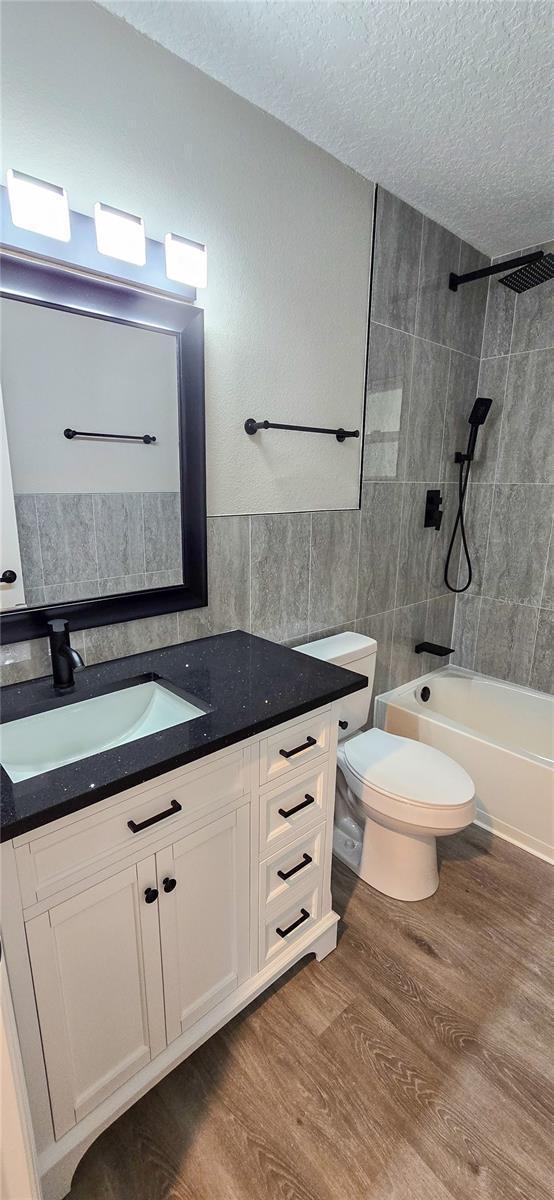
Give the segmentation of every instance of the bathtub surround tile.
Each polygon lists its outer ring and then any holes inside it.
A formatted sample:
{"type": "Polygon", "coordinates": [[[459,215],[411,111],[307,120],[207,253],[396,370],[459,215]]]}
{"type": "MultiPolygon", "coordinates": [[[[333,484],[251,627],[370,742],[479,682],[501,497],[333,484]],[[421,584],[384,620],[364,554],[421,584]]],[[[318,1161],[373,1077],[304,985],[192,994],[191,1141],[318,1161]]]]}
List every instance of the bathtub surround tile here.
{"type": "Polygon", "coordinates": [[[456,236],[432,220],[424,218],[423,234],[417,310],[416,333],[422,337],[449,347],[456,344],[453,332],[463,304],[462,289],[457,293],[451,292],[448,286],[450,272],[459,272],[460,242],[456,236]]]}
{"type": "MultiPolygon", "coordinates": [[[[482,339],[489,280],[485,278],[460,286],[456,293],[451,293],[458,301],[458,306],[453,305],[450,314],[453,319],[450,346],[472,356],[480,356],[482,352],[482,339]]],[[[464,274],[490,266],[491,259],[465,242],[461,243],[459,274],[464,274]]]]}
{"type": "Polygon", "coordinates": [[[375,257],[373,279],[372,318],[386,325],[414,333],[415,325],[420,251],[423,218],[419,212],[380,186],[378,190],[376,218],[375,257]]]}
{"type": "MultiPolygon", "coordinates": [[[[493,484],[470,484],[466,495],[465,516],[466,539],[468,544],[472,568],[472,580],[468,592],[473,595],[482,593],[485,565],[494,492],[493,484]]],[[[458,587],[463,586],[468,580],[468,571],[466,558],[460,544],[458,579],[458,587]]]]}
{"type": "Polygon", "coordinates": [[[554,424],[552,402],[554,391],[554,350],[541,350],[510,356],[502,427],[498,459],[497,481],[507,483],[551,483],[554,479],[554,424]]]}
{"type": "Polygon", "coordinates": [[[174,613],[125,622],[84,631],[86,665],[95,663],[115,659],[177,643],[179,639],[178,632],[178,613],[174,613]]]}
{"type": "Polygon", "coordinates": [[[451,644],[454,648],[454,653],[449,661],[454,664],[471,670],[474,669],[481,601],[481,597],[465,593],[456,596],[455,605],[455,614],[452,633],[452,640],[451,644]]]}
{"type": "Polygon", "coordinates": [[[529,683],[531,687],[549,694],[554,693],[554,612],[545,610],[540,610],[538,617],[537,631],[529,683]]]}
{"type": "Polygon", "coordinates": [[[422,661],[425,656],[416,654],[414,648],[417,643],[426,639],[427,617],[427,601],[395,609],[394,613],[390,673],[390,689],[394,688],[419,676],[430,668],[422,661]]]}
{"type": "Polygon", "coordinates": [[[484,597],[481,602],[476,649],[476,660],[479,672],[524,685],[528,684],[533,659],[538,615],[537,609],[524,605],[505,603],[484,597]]]}
{"type": "Polygon", "coordinates": [[[516,294],[499,282],[499,276],[489,278],[489,285],[482,351],[484,358],[509,354],[512,337],[512,333],[516,301],[516,294]]]}
{"type": "Polygon", "coordinates": [[[360,511],[349,511],[313,512],[312,521],[310,579],[309,629],[323,628],[349,620],[355,615],[360,527],[360,511]]]}
{"type": "Polygon", "coordinates": [[[357,617],[361,618],[373,613],[379,613],[394,608],[401,519],[403,484],[398,482],[367,482],[363,484],[358,576],[357,617]]]}
{"type": "Polygon", "coordinates": [[[431,573],[437,533],[434,529],[424,527],[426,493],[428,489],[438,487],[436,483],[408,482],[404,484],[395,605],[401,607],[428,599],[431,583],[431,573]]]}
{"type": "MultiPolygon", "coordinates": [[[[549,280],[518,295],[516,300],[511,352],[530,351],[554,346],[554,280],[549,280]]],[[[543,249],[545,253],[554,253],[554,242],[548,242],[532,249],[543,249]]],[[[504,291],[510,290],[503,287],[504,291]]]]}
{"type": "Polygon", "coordinates": [[[143,492],[142,496],[144,519],[144,534],[145,544],[144,571],[149,572],[181,568],[181,527],[180,494],[172,492],[143,492]]]}
{"type": "MultiPolygon", "coordinates": [[[[454,619],[456,596],[452,593],[447,593],[441,596],[430,599],[428,603],[426,617],[426,640],[441,646],[453,646],[452,636],[454,619]]],[[[439,658],[431,655],[420,655],[421,659],[425,661],[425,671],[427,671],[446,666],[451,661],[450,657],[439,658]]]]}
{"type": "Polygon", "coordinates": [[[414,341],[412,382],[406,464],[406,479],[419,480],[438,477],[440,469],[444,421],[447,397],[450,363],[450,352],[446,348],[418,338],[414,341]]]}
{"type": "Polygon", "coordinates": [[[141,492],[134,493],[114,493],[94,494],[93,501],[99,576],[107,578],[144,572],[145,564],[144,554],[143,499],[141,492]]]}
{"type": "Polygon", "coordinates": [[[363,471],[364,479],[404,479],[409,416],[412,372],[412,356],[415,339],[406,333],[371,322],[370,330],[365,425],[363,471]]]}
{"type": "Polygon", "coordinates": [[[538,607],[541,600],[552,518],[552,489],[546,486],[496,485],[494,493],[489,537],[484,576],[483,591],[486,596],[538,607]]]}
{"type": "Polygon", "coordinates": [[[250,632],[250,516],[229,516],[208,518],[207,527],[208,571],[208,605],[202,608],[179,612],[179,640],[183,641],[239,628],[250,632]]]}
{"type": "Polygon", "coordinates": [[[278,641],[300,636],[308,630],[309,572],[311,516],[307,513],[292,514],[272,514],[251,517],[251,632],[278,641]]]}
{"type": "Polygon", "coordinates": [[[82,580],[98,579],[98,573],[92,496],[85,494],[38,494],[36,498],[37,512],[43,566],[44,584],[49,585],[59,583],[65,584],[82,580]]]}
{"type": "MultiPolygon", "coordinates": [[[[434,598],[448,592],[444,578],[446,558],[458,507],[458,486],[453,483],[444,482],[431,485],[439,489],[442,499],[442,506],[443,516],[440,531],[424,529],[424,533],[428,534],[432,540],[432,545],[427,594],[429,598],[434,598]]],[[[461,551],[461,543],[458,529],[451,558],[449,572],[449,580],[456,582],[458,575],[458,567],[461,551]]]]}
{"type": "Polygon", "coordinates": [[[444,435],[442,439],[442,455],[440,465],[440,478],[446,480],[458,480],[459,466],[453,461],[456,451],[465,452],[470,428],[468,424],[468,418],[478,393],[479,360],[451,350],[444,430],[444,435]]]}
{"type": "Polygon", "coordinates": [[[509,362],[509,357],[481,359],[477,394],[482,397],[488,397],[493,401],[484,426],[479,432],[475,457],[472,464],[471,479],[482,483],[494,482],[502,422],[509,362]]]}
{"type": "Polygon", "coordinates": [[[43,583],[42,563],[36,504],[36,498],[34,494],[16,494],[14,498],[17,528],[21,559],[23,580],[25,589],[40,587],[43,583]]]}
{"type": "Polygon", "coordinates": [[[551,532],[547,557],[541,602],[541,608],[554,609],[554,520],[551,528],[551,532]]]}

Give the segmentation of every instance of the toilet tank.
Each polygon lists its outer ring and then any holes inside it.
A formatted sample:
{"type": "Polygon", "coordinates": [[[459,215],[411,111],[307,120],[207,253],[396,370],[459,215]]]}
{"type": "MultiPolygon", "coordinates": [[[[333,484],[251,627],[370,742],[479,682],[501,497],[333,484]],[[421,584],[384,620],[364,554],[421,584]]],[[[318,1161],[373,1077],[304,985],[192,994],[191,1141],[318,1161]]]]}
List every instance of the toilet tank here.
{"type": "Polygon", "coordinates": [[[312,657],[344,667],[356,673],[367,676],[368,687],[339,700],[339,720],[348,723],[344,729],[339,726],[339,740],[347,737],[364,726],[368,718],[372,695],[375,670],[377,644],[375,640],[353,632],[346,632],[294,647],[297,651],[312,657]]]}

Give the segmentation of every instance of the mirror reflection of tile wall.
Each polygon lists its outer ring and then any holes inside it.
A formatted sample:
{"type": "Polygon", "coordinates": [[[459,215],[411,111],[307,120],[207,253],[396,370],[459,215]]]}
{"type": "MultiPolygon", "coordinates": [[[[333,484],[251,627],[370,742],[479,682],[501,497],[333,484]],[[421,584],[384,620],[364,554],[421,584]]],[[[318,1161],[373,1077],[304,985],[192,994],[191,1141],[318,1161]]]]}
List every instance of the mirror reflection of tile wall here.
{"type": "Polygon", "coordinates": [[[27,606],[59,603],[182,583],[180,496],[179,492],[130,492],[105,494],[15,494],[15,502],[25,595],[27,606]]]}
{"type": "Polygon", "coordinates": [[[176,343],[173,335],[3,298],[0,306],[3,332],[2,388],[26,606],[33,607],[182,584],[178,393],[176,343]],[[63,431],[68,427],[117,437],[66,438],[63,431]],[[156,440],[146,444],[137,439],[148,433],[156,440]]]}

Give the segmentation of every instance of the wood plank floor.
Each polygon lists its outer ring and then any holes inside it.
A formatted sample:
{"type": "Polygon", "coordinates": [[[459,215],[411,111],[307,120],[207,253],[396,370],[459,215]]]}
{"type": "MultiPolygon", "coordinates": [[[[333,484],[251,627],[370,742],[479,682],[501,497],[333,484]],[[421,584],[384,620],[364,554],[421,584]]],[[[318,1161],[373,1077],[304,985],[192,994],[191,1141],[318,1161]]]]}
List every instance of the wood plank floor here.
{"type": "Polygon", "coordinates": [[[552,964],[552,870],[547,864],[472,826],[464,835],[442,840],[440,888],[433,898],[414,905],[387,900],[336,864],[333,891],[335,909],[342,915],[339,946],[320,965],[313,959],[303,961],[118,1120],[90,1149],[76,1171],[70,1200],[545,1200],[552,1196],[553,1095],[552,1080],[553,1013],[552,964]]]}

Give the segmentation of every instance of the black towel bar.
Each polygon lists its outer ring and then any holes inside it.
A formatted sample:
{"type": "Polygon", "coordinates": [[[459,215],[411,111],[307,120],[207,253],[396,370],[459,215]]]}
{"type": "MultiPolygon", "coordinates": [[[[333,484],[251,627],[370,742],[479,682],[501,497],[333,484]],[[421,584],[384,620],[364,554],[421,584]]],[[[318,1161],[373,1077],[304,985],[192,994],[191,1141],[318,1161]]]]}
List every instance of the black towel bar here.
{"type": "Polygon", "coordinates": [[[245,422],[244,427],[247,434],[254,435],[259,429],[276,429],[297,431],[323,434],[334,435],[339,442],[343,442],[348,438],[359,438],[359,430],[348,431],[341,428],[335,429],[331,428],[275,423],[266,420],[258,422],[253,418],[248,418],[245,422]]]}
{"type": "Polygon", "coordinates": [[[64,437],[69,440],[76,438],[87,438],[130,441],[137,441],[146,444],[156,443],[156,436],[147,434],[141,435],[133,435],[106,433],[101,433],[85,431],[77,431],[67,427],[64,431],[64,437]]]}

